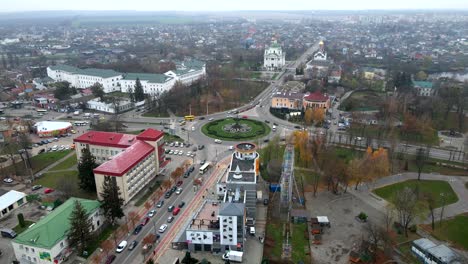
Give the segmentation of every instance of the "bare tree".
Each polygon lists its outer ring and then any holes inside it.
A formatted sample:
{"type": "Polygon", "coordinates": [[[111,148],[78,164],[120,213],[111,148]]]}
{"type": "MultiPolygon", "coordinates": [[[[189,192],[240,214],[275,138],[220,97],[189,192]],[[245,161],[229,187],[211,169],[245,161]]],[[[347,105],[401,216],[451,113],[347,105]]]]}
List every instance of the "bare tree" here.
{"type": "Polygon", "coordinates": [[[71,197],[75,195],[77,190],[77,185],[75,184],[71,181],[65,178],[62,178],[57,181],[57,191],[58,189],[61,193],[62,197],[66,200],[71,197]]]}
{"type": "Polygon", "coordinates": [[[435,217],[434,212],[436,205],[436,199],[432,193],[424,193],[423,196],[427,206],[427,208],[431,217],[431,225],[433,231],[435,228],[435,217]]]}
{"type": "Polygon", "coordinates": [[[416,150],[416,154],[415,161],[418,171],[418,180],[420,180],[421,173],[429,157],[429,151],[430,151],[429,147],[423,148],[421,147],[416,150]]]}
{"type": "Polygon", "coordinates": [[[424,207],[421,203],[416,194],[411,188],[405,187],[403,190],[397,191],[392,199],[392,202],[398,218],[399,222],[403,227],[405,232],[405,236],[408,237],[408,229],[411,223],[418,217],[423,213],[424,207]]]}

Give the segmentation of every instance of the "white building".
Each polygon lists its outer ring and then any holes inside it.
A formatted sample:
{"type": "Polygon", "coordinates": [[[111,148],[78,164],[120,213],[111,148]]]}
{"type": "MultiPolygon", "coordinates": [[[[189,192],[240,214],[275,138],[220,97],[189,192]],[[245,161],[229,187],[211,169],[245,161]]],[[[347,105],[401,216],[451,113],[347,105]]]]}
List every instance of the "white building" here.
{"type": "Polygon", "coordinates": [[[154,96],[158,96],[165,92],[169,91],[173,87],[175,83],[175,78],[162,74],[135,73],[129,73],[124,75],[124,78],[120,81],[121,88],[121,92],[127,93],[131,90],[133,92],[135,91],[136,79],[138,78],[143,88],[144,93],[154,96]]]}
{"type": "Polygon", "coordinates": [[[100,210],[100,201],[75,198],[70,198],[63,204],[58,207],[46,216],[17,236],[12,242],[14,252],[17,260],[23,264],[48,264],[55,263],[59,264],[65,262],[67,257],[72,253],[74,249],[68,245],[67,235],[70,229],[70,222],[69,218],[74,208],[75,200],[81,204],[88,214],[92,224],[91,228],[93,232],[100,229],[105,220],[104,216],[100,210]]]}
{"type": "Polygon", "coordinates": [[[206,75],[206,65],[203,61],[191,60],[189,61],[184,61],[180,63],[176,64],[176,71],[169,71],[163,74],[171,77],[185,85],[189,85],[195,81],[202,78],[206,75]]]}
{"type": "Polygon", "coordinates": [[[130,89],[134,90],[136,79],[139,78],[145,93],[150,95],[157,96],[171,89],[178,80],[185,85],[189,85],[193,82],[203,77],[206,73],[206,65],[204,62],[195,60],[188,60],[176,64],[176,70],[167,72],[163,74],[135,73],[121,73],[111,70],[90,68],[82,69],[66,65],[48,66],[47,71],[48,76],[56,82],[63,81],[68,81],[73,87],[80,88],[87,88],[97,83],[102,85],[105,93],[115,92],[113,91],[129,92],[130,89]]]}
{"type": "Polygon", "coordinates": [[[115,113],[117,107],[118,113],[121,113],[129,110],[133,108],[133,104],[131,101],[127,100],[120,100],[117,104],[102,102],[99,97],[91,100],[90,99],[87,103],[87,108],[90,109],[103,112],[110,113],[115,113]]]}
{"type": "Polygon", "coordinates": [[[0,219],[10,214],[12,211],[26,203],[26,194],[24,193],[13,190],[8,191],[1,189],[0,190],[0,219]]]}
{"type": "Polygon", "coordinates": [[[58,65],[54,66],[49,66],[47,69],[48,78],[49,77],[58,82],[62,81],[66,81],[70,83],[72,87],[81,88],[87,88],[97,83],[102,85],[105,93],[108,93],[116,91],[120,91],[119,81],[123,78],[122,74],[112,70],[102,69],[89,68],[85,69],[80,69],[72,66],[64,65],[58,65]]]}
{"type": "Polygon", "coordinates": [[[270,71],[280,70],[285,64],[285,52],[283,52],[281,47],[275,40],[266,50],[265,48],[264,57],[264,68],[270,71]]]}

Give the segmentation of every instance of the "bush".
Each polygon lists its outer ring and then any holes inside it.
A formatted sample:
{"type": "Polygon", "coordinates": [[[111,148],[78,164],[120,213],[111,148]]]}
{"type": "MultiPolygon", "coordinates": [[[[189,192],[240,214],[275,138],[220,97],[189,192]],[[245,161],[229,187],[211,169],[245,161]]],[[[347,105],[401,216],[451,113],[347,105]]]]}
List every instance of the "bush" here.
{"type": "Polygon", "coordinates": [[[360,212],[362,213],[359,213],[358,218],[365,221],[365,219],[366,221],[368,217],[364,212],[360,212]]]}
{"type": "Polygon", "coordinates": [[[22,213],[19,213],[17,216],[20,227],[25,227],[26,223],[25,222],[24,217],[22,213]]]}
{"type": "Polygon", "coordinates": [[[415,225],[413,225],[409,227],[409,231],[413,233],[415,233],[417,230],[417,226],[415,225]]]}

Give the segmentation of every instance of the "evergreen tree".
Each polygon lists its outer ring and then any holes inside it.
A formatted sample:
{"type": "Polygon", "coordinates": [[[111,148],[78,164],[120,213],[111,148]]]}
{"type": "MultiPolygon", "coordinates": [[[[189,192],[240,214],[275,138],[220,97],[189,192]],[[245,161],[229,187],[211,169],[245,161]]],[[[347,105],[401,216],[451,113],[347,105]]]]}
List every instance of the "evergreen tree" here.
{"type": "Polygon", "coordinates": [[[132,88],[129,88],[127,92],[128,92],[130,100],[132,101],[130,102],[135,102],[135,100],[134,93],[132,88]]]}
{"type": "Polygon", "coordinates": [[[104,91],[102,85],[99,83],[95,83],[92,87],[91,85],[91,90],[94,96],[100,98],[102,101],[104,98],[104,91]]]}
{"type": "Polygon", "coordinates": [[[123,217],[124,213],[122,208],[125,201],[120,197],[120,192],[119,188],[116,183],[112,178],[113,177],[106,176],[104,180],[101,195],[102,199],[102,203],[101,208],[102,208],[107,219],[110,221],[111,225],[115,225],[115,220],[123,217]]]}
{"type": "Polygon", "coordinates": [[[139,102],[144,100],[145,98],[144,91],[140,81],[138,77],[136,80],[136,82],[134,92],[134,97],[136,102],[139,102]]]}
{"type": "Polygon", "coordinates": [[[80,255],[86,248],[91,238],[91,229],[92,225],[87,212],[81,204],[81,203],[76,200],[74,206],[74,208],[69,218],[70,222],[70,230],[68,236],[68,240],[71,246],[78,249],[80,255]]]}
{"type": "Polygon", "coordinates": [[[98,166],[95,160],[95,158],[90,152],[88,148],[84,148],[82,151],[82,155],[80,161],[78,165],[78,170],[79,174],[80,184],[79,183],[80,188],[89,192],[95,192],[96,188],[93,169],[97,167],[98,166]]]}

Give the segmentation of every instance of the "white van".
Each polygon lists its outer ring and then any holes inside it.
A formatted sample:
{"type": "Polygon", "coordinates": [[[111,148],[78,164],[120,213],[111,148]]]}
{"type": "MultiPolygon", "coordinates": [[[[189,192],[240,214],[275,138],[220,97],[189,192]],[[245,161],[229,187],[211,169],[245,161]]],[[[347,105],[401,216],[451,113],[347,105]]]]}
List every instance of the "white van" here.
{"type": "Polygon", "coordinates": [[[250,227],[249,230],[249,234],[253,236],[255,236],[255,227],[250,227]]]}

